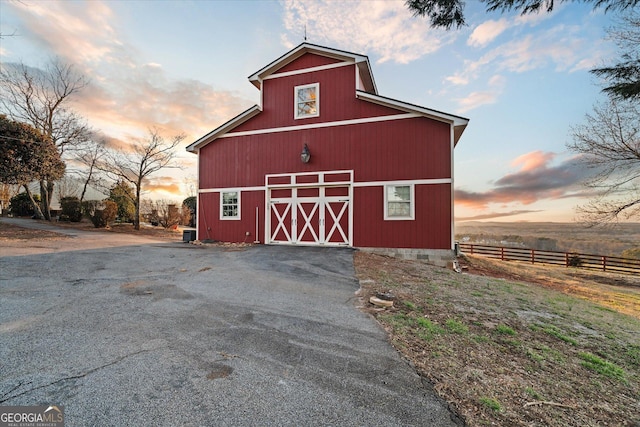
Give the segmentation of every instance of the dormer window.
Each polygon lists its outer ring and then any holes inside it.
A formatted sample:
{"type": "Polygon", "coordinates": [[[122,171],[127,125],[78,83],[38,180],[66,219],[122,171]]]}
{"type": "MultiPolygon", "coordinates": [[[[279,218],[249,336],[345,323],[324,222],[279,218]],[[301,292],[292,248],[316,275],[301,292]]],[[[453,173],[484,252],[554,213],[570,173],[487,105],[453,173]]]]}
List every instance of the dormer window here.
{"type": "Polygon", "coordinates": [[[319,117],[319,83],[310,84],[301,86],[296,86],[294,89],[294,107],[295,109],[294,118],[299,119],[315,117],[319,117]]]}

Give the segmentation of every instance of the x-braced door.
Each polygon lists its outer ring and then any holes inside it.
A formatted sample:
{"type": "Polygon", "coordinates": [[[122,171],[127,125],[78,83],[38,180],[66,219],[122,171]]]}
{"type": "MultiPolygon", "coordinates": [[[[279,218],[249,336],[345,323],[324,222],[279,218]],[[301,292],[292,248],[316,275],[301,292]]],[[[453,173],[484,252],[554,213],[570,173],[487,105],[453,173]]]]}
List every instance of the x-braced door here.
{"type": "Polygon", "coordinates": [[[323,186],[319,187],[281,188],[269,190],[269,243],[301,244],[308,245],[350,245],[351,240],[350,213],[351,206],[350,199],[350,186],[323,186]]]}
{"type": "Polygon", "coordinates": [[[269,233],[270,237],[268,243],[292,243],[292,230],[291,225],[294,220],[293,209],[293,196],[292,198],[293,189],[274,189],[270,190],[269,217],[270,222],[269,233]]]}

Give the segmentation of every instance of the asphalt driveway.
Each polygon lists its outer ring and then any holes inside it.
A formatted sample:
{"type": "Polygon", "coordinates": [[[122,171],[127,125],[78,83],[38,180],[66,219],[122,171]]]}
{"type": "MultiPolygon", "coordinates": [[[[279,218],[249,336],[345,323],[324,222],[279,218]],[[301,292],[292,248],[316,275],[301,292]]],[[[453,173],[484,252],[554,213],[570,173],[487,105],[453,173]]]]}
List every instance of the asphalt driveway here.
{"type": "Polygon", "coordinates": [[[232,247],[197,246],[179,242],[126,242],[121,245],[101,246],[99,234],[78,233],[52,252],[16,255],[0,251],[0,405],[64,405],[66,426],[247,426],[251,425],[298,426],[334,425],[338,426],[456,425],[445,404],[435,398],[409,365],[389,346],[384,333],[372,318],[358,310],[352,250],[274,246],[232,247]]]}

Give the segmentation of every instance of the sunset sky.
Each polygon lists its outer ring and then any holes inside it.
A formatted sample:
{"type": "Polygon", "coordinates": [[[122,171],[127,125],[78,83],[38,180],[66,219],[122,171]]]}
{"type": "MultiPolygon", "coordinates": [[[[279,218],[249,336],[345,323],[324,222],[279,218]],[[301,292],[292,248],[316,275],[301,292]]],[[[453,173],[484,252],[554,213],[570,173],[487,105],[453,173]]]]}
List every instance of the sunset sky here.
{"type": "Polygon", "coordinates": [[[612,61],[616,53],[614,44],[606,38],[606,28],[615,24],[615,16],[577,3],[556,5],[554,12],[525,16],[485,12],[483,3],[467,1],[467,26],[458,30],[432,30],[425,19],[412,17],[402,1],[350,1],[64,1],[0,0],[0,59],[3,64],[21,61],[32,67],[41,67],[53,56],[75,64],[92,82],[76,99],[74,106],[93,128],[108,136],[111,142],[125,146],[146,135],[149,126],[158,126],[168,137],[182,131],[187,134],[178,156],[185,169],[161,171],[149,184],[148,198],[183,200],[196,176],[196,156],[184,151],[185,146],[259,101],[259,91],[247,81],[248,76],[304,41],[305,27],[308,42],[368,55],[380,95],[469,118],[470,122],[455,151],[456,218],[513,221],[573,221],[575,206],[585,202],[581,181],[586,176],[564,144],[571,139],[571,127],[580,125],[595,103],[604,100],[596,79],[587,70],[612,61]]]}

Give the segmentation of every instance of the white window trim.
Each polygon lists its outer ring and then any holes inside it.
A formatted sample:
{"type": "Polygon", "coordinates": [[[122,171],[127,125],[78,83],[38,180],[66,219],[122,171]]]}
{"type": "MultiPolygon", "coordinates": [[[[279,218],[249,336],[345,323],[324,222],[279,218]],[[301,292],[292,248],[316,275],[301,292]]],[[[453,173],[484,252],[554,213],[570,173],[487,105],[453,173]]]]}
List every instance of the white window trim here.
{"type": "Polygon", "coordinates": [[[223,191],[220,191],[219,206],[219,220],[241,220],[241,189],[227,189],[223,191]],[[231,216],[224,216],[223,206],[224,196],[225,193],[237,193],[237,206],[238,204],[237,216],[229,217],[231,216]]]}
{"type": "Polygon", "coordinates": [[[310,118],[319,117],[320,113],[320,94],[319,83],[312,83],[314,84],[309,84],[297,86],[294,87],[294,119],[298,120],[299,119],[303,119],[310,118]],[[311,88],[311,87],[315,88],[316,96],[316,114],[302,115],[298,115],[298,91],[302,89],[311,88]]]}
{"type": "Polygon", "coordinates": [[[387,183],[383,186],[384,196],[384,220],[391,220],[395,221],[400,220],[415,220],[415,185],[411,183],[397,182],[399,183],[387,183]],[[389,216],[388,211],[388,188],[397,186],[409,186],[410,190],[410,212],[409,216],[405,216],[401,217],[397,216],[389,216]]]}

